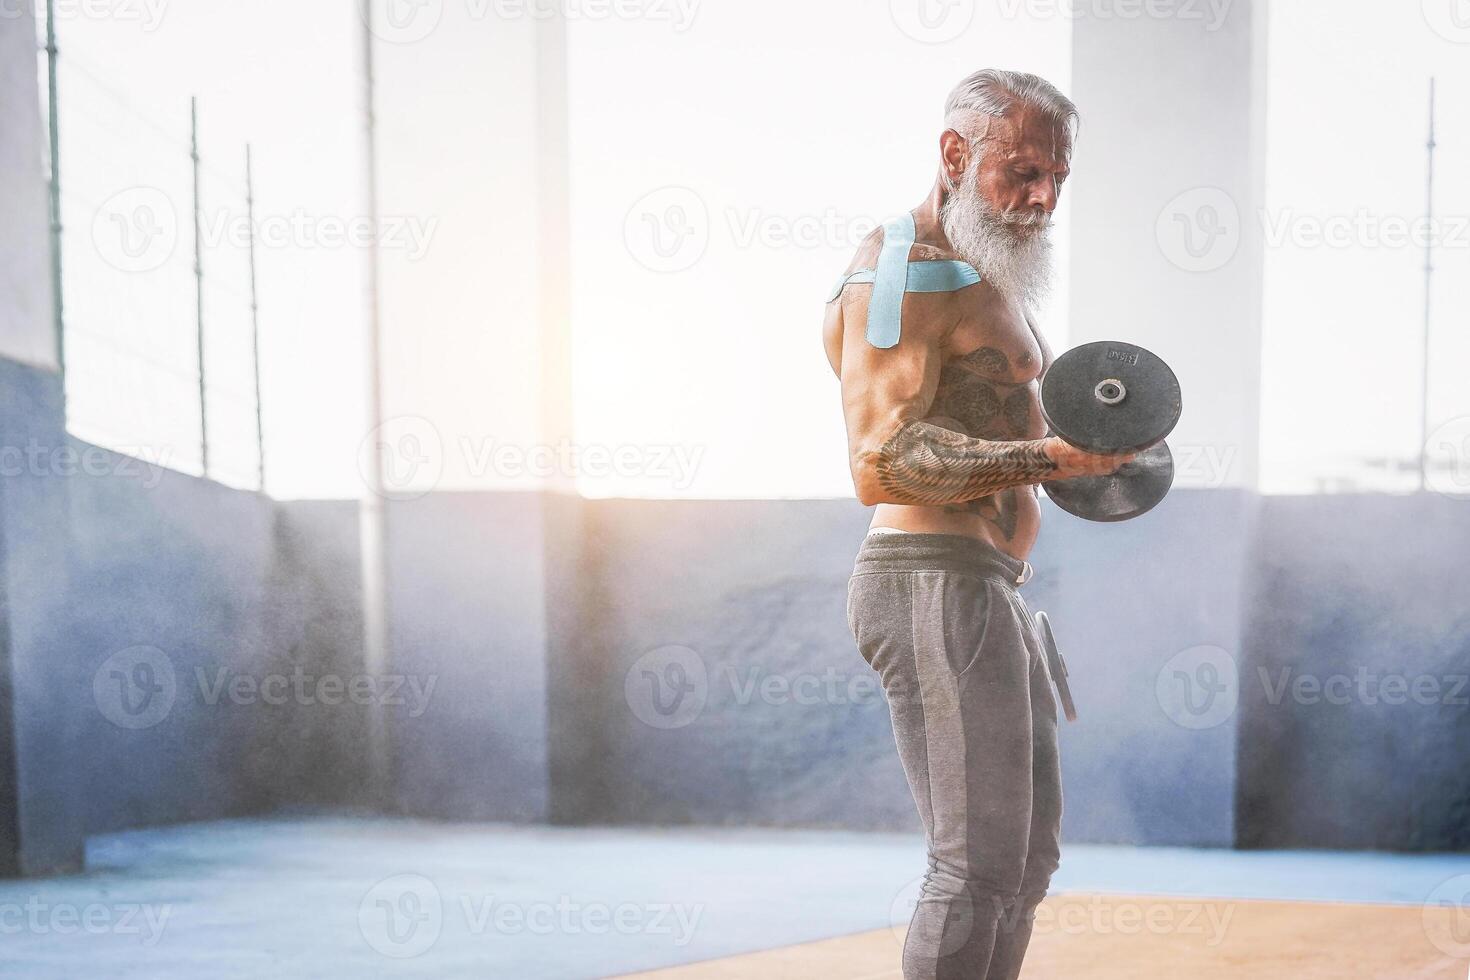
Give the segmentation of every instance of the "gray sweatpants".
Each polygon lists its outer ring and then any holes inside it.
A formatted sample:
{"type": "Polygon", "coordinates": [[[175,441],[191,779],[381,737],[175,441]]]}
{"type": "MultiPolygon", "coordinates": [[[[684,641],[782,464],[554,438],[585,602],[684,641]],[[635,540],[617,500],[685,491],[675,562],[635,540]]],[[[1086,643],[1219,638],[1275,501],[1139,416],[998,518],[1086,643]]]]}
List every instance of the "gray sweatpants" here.
{"type": "Polygon", "coordinates": [[[1062,799],[1057,740],[1057,713],[1046,662],[1032,619],[1016,589],[1025,563],[961,535],[871,535],[861,549],[849,587],[847,618],[863,658],[879,673],[889,705],[898,750],[926,832],[929,866],[904,949],[903,966],[905,980],[1015,980],[1031,936],[1034,914],[1058,865],[1062,799]]]}

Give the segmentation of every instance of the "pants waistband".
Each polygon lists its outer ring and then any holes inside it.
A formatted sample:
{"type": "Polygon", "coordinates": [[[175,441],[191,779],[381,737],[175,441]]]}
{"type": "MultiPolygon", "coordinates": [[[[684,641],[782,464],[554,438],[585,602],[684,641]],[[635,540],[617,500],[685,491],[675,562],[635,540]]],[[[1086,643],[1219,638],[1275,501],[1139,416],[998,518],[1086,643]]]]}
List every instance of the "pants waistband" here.
{"type": "Polygon", "coordinates": [[[868,572],[945,571],[998,578],[1013,587],[1024,585],[1032,577],[1032,568],[1028,562],[1003,553],[980,540],[960,535],[914,533],[910,534],[872,534],[866,538],[857,557],[855,574],[868,572]]]}

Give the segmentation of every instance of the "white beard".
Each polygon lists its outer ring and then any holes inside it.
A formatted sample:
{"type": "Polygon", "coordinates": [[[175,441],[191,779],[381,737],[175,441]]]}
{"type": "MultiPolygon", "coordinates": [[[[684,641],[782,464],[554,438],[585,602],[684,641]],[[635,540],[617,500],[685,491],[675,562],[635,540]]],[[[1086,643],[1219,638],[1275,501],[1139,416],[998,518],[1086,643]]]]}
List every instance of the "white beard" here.
{"type": "Polygon", "coordinates": [[[986,281],[1002,295],[1026,311],[1034,311],[1049,291],[1053,276],[1052,256],[1053,244],[1049,237],[1050,215],[1039,211],[997,211],[979,194],[976,167],[972,166],[941,207],[940,216],[945,234],[960,257],[978,270],[986,281]]]}

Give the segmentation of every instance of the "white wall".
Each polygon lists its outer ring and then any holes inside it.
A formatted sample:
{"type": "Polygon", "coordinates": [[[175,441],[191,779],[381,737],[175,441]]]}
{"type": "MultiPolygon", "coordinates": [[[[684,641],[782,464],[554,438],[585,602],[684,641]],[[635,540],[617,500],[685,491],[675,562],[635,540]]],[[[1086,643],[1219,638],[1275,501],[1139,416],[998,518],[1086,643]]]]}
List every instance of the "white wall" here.
{"type": "Polygon", "coordinates": [[[484,3],[449,2],[418,7],[418,16],[399,25],[378,19],[377,67],[381,207],[384,214],[420,219],[434,228],[431,247],[422,255],[390,250],[383,253],[385,418],[393,420],[386,443],[401,455],[419,450],[423,463],[411,477],[403,470],[404,490],[530,487],[538,482],[495,460],[497,450],[529,447],[541,441],[541,339],[538,309],[540,229],[536,81],[538,21],[526,16],[506,18],[484,3]]]}
{"type": "MultiPolygon", "coordinates": [[[[1070,22],[1017,4],[889,2],[794,3],[777,0],[704,0],[682,21],[671,3],[642,3],[643,18],[572,22],[570,35],[575,372],[578,441],[586,446],[634,447],[630,461],[645,461],[621,476],[584,475],[579,487],[590,496],[802,497],[851,495],[838,389],[822,350],[820,328],[826,295],[868,229],[920,202],[933,184],[945,95],[967,73],[988,65],[1032,70],[1070,89],[1070,22]],[[691,484],[661,458],[665,446],[700,461],[691,484]],[[917,16],[921,9],[940,16],[927,30],[917,16]],[[660,256],[656,235],[671,252],[660,256]]],[[[1059,347],[1065,345],[1065,290],[1043,322],[1059,347]]]]}
{"type": "Polygon", "coordinates": [[[1183,1],[1148,6],[1160,15],[1122,18],[1087,17],[1076,20],[1074,81],[1084,123],[1074,165],[1074,244],[1071,297],[1073,341],[1120,340],[1142,344],[1170,362],[1183,384],[1185,415],[1169,442],[1175,451],[1179,486],[1255,486],[1257,481],[1261,342],[1261,268],[1259,228],[1248,220],[1262,201],[1265,55],[1261,3],[1241,0],[1213,6],[1183,1]]]}
{"type": "Polygon", "coordinates": [[[38,367],[55,369],[57,362],[51,303],[47,189],[43,167],[46,138],[38,107],[36,57],[36,27],[29,10],[22,8],[0,18],[0,132],[5,135],[0,141],[0,208],[0,355],[38,367]]]}

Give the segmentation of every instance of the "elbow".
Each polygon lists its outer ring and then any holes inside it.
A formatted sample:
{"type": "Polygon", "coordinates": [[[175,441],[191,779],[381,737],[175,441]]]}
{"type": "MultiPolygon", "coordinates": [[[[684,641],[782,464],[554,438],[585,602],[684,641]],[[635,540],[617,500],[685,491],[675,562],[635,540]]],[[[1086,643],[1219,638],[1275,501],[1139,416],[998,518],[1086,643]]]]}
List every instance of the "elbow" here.
{"type": "Polygon", "coordinates": [[[854,487],[858,499],[863,506],[870,507],[893,502],[883,486],[879,475],[876,457],[867,454],[853,458],[851,468],[854,487]]]}

